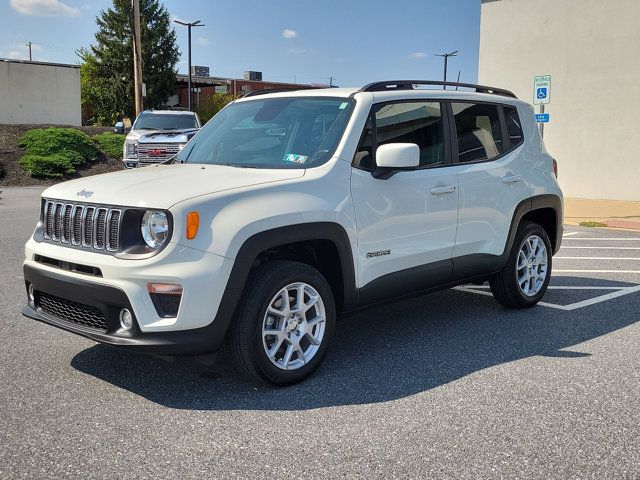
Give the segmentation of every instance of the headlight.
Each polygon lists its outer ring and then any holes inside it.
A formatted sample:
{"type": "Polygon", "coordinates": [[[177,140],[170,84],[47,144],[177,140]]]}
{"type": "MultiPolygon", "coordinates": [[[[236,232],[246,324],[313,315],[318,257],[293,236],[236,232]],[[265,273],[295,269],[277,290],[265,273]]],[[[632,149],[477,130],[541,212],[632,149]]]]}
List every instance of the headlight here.
{"type": "Polygon", "coordinates": [[[126,155],[124,155],[128,158],[133,158],[137,157],[137,142],[126,142],[126,155]]]}
{"type": "Polygon", "coordinates": [[[150,247],[156,249],[160,248],[168,239],[169,227],[169,222],[167,216],[164,212],[150,210],[145,213],[142,219],[141,226],[141,230],[144,241],[150,247]]]}

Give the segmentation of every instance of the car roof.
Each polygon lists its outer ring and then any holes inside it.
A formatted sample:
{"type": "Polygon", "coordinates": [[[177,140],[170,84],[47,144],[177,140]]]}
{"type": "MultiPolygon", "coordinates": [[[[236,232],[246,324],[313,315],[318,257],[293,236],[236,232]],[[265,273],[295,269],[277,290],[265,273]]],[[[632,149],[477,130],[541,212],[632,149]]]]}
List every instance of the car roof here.
{"type": "Polygon", "coordinates": [[[140,115],[151,114],[163,114],[172,115],[195,115],[195,112],[187,110],[155,110],[151,109],[153,110],[146,110],[140,113],[140,115]]]}
{"type": "Polygon", "coordinates": [[[432,98],[436,100],[471,100],[510,104],[527,103],[512,97],[490,93],[480,93],[468,90],[455,90],[451,87],[446,90],[439,88],[431,88],[405,89],[382,91],[363,92],[360,88],[353,87],[351,88],[318,88],[284,91],[270,93],[266,92],[241,98],[235,101],[241,102],[269,98],[289,98],[320,97],[357,98],[361,96],[370,98],[375,102],[402,100],[414,98],[432,98]]]}

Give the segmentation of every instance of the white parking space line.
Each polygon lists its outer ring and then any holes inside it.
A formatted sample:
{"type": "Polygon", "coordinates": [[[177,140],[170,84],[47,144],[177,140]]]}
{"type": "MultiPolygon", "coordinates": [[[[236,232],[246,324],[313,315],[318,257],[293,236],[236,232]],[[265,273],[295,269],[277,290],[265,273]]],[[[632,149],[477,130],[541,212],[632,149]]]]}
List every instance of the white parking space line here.
{"type": "MultiPolygon", "coordinates": [[[[627,288],[629,287],[609,286],[548,286],[548,290],[619,290],[623,288],[627,288]]],[[[467,287],[474,289],[490,289],[490,285],[473,285],[473,287],[467,287]]]]}
{"type": "Polygon", "coordinates": [[[630,274],[636,273],[640,273],[640,270],[595,270],[573,269],[554,269],[553,272],[556,273],[632,273],[630,274]]]}
{"type": "Polygon", "coordinates": [[[566,237],[576,235],[581,233],[583,232],[574,231],[572,232],[568,232],[563,234],[563,238],[566,237]]]}
{"type": "Polygon", "coordinates": [[[574,256],[564,257],[556,256],[553,260],[623,260],[636,261],[640,261],[640,257],[594,257],[574,256]]]}
{"type": "Polygon", "coordinates": [[[566,240],[593,241],[640,241],[640,237],[580,237],[576,238],[566,238],[566,240]]]}
{"type": "MultiPolygon", "coordinates": [[[[640,291],[640,284],[632,287],[626,287],[618,288],[610,293],[600,295],[590,299],[566,305],[561,305],[544,302],[539,302],[538,305],[565,311],[570,311],[585,307],[634,293],[640,291]]],[[[485,289],[481,290],[475,286],[471,287],[465,286],[453,287],[456,290],[468,293],[472,293],[487,296],[493,296],[490,292],[485,289]]],[[[564,287],[557,287],[557,289],[561,289],[564,287]]]]}
{"type": "Polygon", "coordinates": [[[566,246],[562,245],[561,250],[568,249],[584,249],[607,250],[640,250],[640,247],[617,246],[616,247],[610,246],[566,246]]]}

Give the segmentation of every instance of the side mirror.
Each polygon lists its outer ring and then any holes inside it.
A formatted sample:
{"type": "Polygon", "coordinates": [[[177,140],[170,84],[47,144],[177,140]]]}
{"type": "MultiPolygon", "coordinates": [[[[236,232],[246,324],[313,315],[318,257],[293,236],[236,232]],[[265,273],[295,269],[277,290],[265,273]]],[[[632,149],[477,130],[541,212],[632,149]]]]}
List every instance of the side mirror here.
{"type": "Polygon", "coordinates": [[[117,122],[114,127],[114,132],[117,134],[124,134],[125,127],[123,122],[117,122]]]}
{"type": "Polygon", "coordinates": [[[376,168],[372,173],[375,178],[386,179],[390,177],[399,170],[406,169],[410,169],[419,166],[420,152],[418,145],[411,143],[392,143],[379,146],[376,151],[376,168]]]}

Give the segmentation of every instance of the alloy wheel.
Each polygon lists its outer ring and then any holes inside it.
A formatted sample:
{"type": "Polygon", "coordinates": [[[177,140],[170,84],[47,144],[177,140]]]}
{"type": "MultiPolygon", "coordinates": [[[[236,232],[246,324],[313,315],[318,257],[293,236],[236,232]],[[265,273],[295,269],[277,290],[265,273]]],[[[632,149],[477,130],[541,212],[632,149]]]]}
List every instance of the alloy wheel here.
{"type": "Polygon", "coordinates": [[[317,353],[324,337],[326,320],[326,315],[324,303],[320,295],[311,285],[299,281],[288,285],[281,289],[271,300],[264,316],[262,327],[262,340],[265,353],[271,362],[277,367],[284,370],[296,370],[308,363],[317,353]]]}

